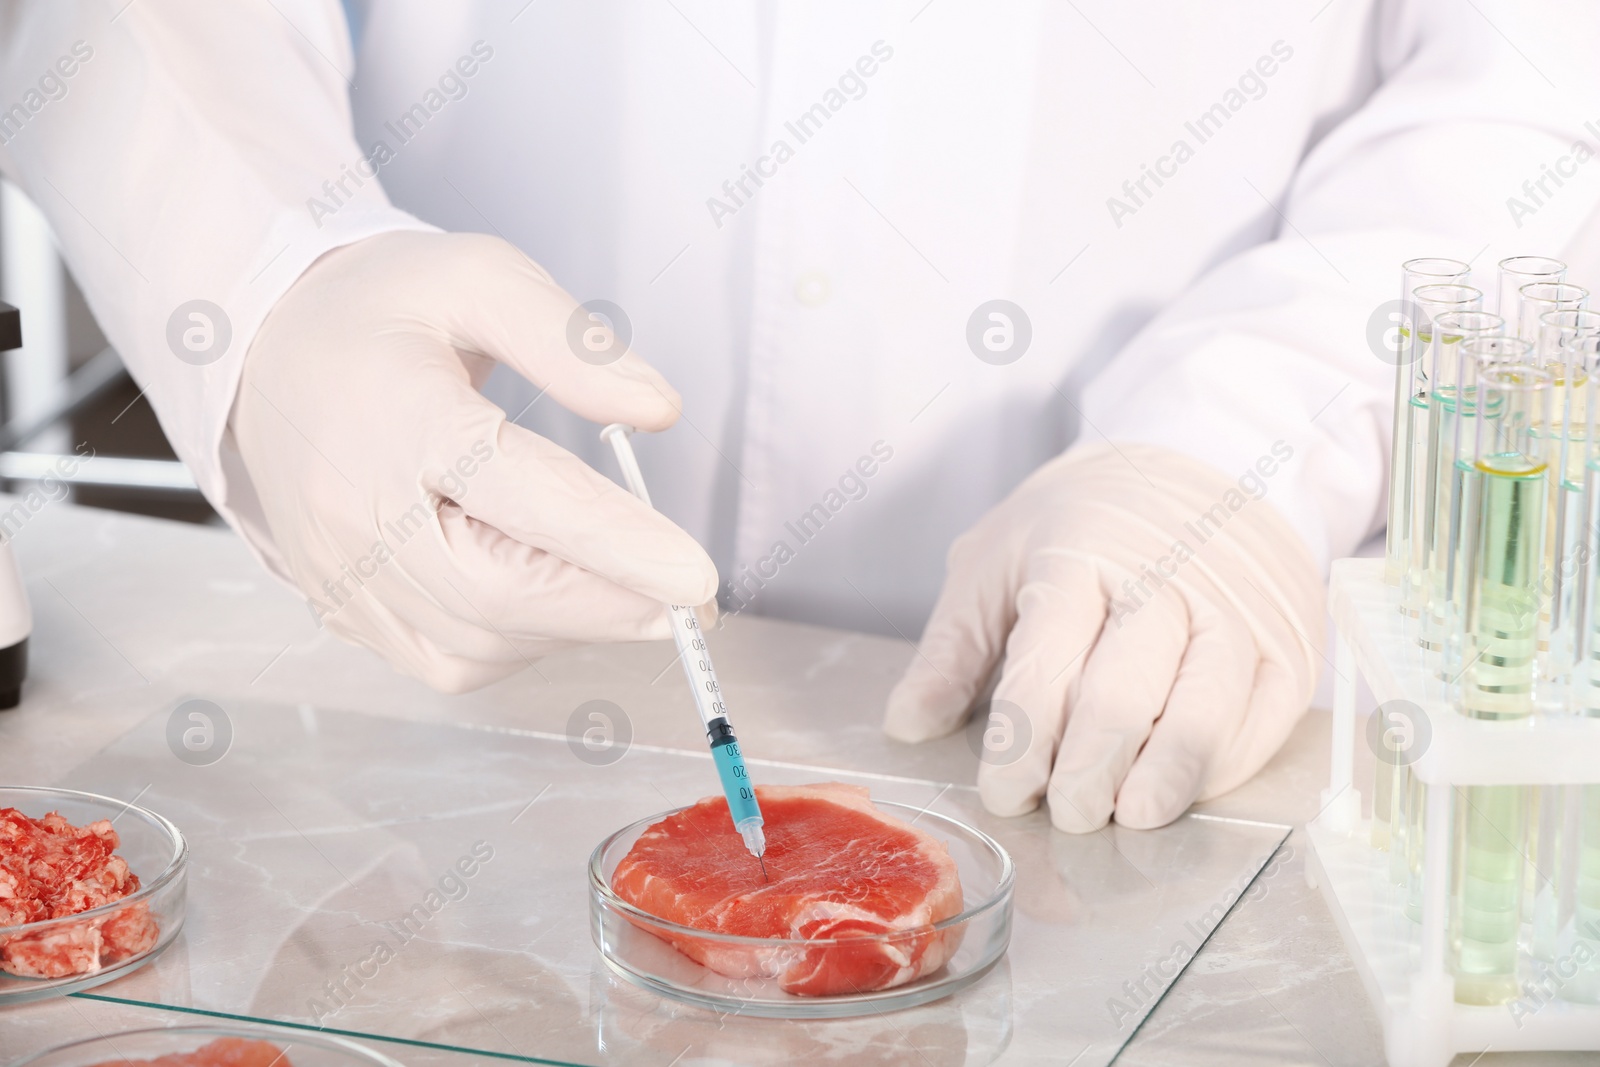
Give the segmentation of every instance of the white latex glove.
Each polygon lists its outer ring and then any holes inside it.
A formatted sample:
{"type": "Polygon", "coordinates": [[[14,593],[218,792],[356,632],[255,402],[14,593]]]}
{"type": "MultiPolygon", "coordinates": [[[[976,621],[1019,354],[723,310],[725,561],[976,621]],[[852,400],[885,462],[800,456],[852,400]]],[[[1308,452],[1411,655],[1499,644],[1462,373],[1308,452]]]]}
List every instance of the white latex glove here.
{"type": "Polygon", "coordinates": [[[998,815],[1031,812],[1046,794],[1054,826],[1073,833],[1099,829],[1112,817],[1132,828],[1151,828],[1175,820],[1192,802],[1232,790],[1253,775],[1282,744],[1312,697],[1322,640],[1324,588],[1307,549],[1266,499],[1253,499],[1234,481],[1188,458],[1151,446],[1101,444],[1076,450],[1045,465],[952,546],[946,583],[910,667],[889,698],[885,728],[893,738],[920,742],[961,728],[1004,652],[1004,664],[993,702],[1012,717],[1009,751],[1005,729],[997,729],[977,775],[983,802],[998,815]]]}
{"type": "Polygon", "coordinates": [[[558,446],[514,424],[476,389],[499,360],[549,392],[546,399],[594,421],[661,431],[677,420],[679,397],[657,372],[631,351],[603,366],[577,358],[567,334],[577,303],[539,267],[505,241],[481,235],[395,232],[336,249],[317,261],[275,305],[248,352],[230,425],[271,534],[256,546],[311,599],[314,611],[334,632],[377,651],[399,669],[452,693],[486,684],[565,644],[670,637],[663,601],[701,606],[714,596],[718,576],[708,556],[688,534],[558,446]]]}

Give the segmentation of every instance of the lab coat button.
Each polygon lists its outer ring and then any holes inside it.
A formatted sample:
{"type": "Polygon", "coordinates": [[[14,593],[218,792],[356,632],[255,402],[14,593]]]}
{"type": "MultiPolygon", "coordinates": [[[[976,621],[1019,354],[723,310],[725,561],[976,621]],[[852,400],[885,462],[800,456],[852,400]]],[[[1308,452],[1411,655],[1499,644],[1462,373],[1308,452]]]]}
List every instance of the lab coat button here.
{"type": "Polygon", "coordinates": [[[796,280],[794,292],[797,300],[808,307],[816,307],[826,302],[831,294],[831,284],[827,275],[819,271],[813,271],[802,275],[796,280]]]}

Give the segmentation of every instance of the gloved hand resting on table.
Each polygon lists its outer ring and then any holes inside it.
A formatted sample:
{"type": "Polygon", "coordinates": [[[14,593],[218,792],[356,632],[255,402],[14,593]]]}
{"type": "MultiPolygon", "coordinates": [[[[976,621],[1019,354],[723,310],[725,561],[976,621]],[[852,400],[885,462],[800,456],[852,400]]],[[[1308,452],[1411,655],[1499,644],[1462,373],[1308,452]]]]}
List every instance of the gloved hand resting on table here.
{"type": "Polygon", "coordinates": [[[915,742],[941,736],[963,726],[1002,655],[1005,663],[993,698],[998,710],[1022,717],[1008,728],[1015,751],[987,755],[977,774],[982,800],[997,815],[1025,814],[1046,797],[1054,826],[1073,833],[1099,829],[1111,818],[1134,829],[1161,826],[1178,817],[1192,802],[1232,790],[1253,775],[1282,744],[1312,697],[1321,652],[1324,588],[1307,548],[1270,504],[1206,465],[1152,446],[1102,444],[1074,450],[1044,465],[952,546],[947,580],[914,658],[889,699],[884,729],[894,738],[915,742]]]}
{"type": "Polygon", "coordinates": [[[257,546],[297,584],[324,624],[440,690],[463,691],[511,674],[532,659],[569,643],[667,638],[671,628],[661,601],[702,606],[714,596],[718,577],[710,558],[689,535],[570,453],[513,423],[476,390],[499,360],[548,391],[548,399],[598,423],[623,422],[644,430],[664,430],[678,417],[678,396],[657,372],[631,351],[602,366],[578,358],[568,343],[568,324],[578,304],[539,267],[505,241],[480,235],[395,232],[369,238],[323,255],[275,305],[248,352],[230,426],[270,528],[271,544],[257,546]]]}

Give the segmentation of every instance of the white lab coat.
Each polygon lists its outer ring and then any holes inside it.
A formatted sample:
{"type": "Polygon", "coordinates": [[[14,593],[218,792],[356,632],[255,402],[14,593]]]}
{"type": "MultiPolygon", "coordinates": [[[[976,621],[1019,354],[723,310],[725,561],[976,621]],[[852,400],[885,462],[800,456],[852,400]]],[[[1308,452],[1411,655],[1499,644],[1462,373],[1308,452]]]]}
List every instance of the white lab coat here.
{"type": "MultiPolygon", "coordinates": [[[[936,595],[948,543],[1038,465],[1078,440],[1147,441],[1183,450],[1238,478],[1281,442],[1293,453],[1261,489],[1325,564],[1381,527],[1392,371],[1368,347],[1368,318],[1396,292],[1400,259],[1427,254],[1472,258],[1487,284],[1500,255],[1562,252],[1596,203],[1600,162],[1571,162],[1575,142],[1600,142],[1595,5],[1504,0],[1248,0],[1233,4],[735,0],[393,0],[363,12],[359,64],[334,0],[0,1],[0,109],[24,103],[23,122],[0,126],[0,162],[51,218],[69,264],[208,496],[274,560],[269,537],[225,426],[248,341],[277,296],[323,251],[385,229],[426,225],[501,233],[542,263],[580,300],[610,299],[627,312],[635,344],[684,394],[681,425],[637,447],[657,504],[713,550],[737,608],[914,635],[936,595]],[[172,310],[199,297],[225,308],[234,340],[221,360],[197,367],[173,357],[165,336],[172,310]],[[967,342],[973,311],[998,298],[1023,308],[1032,340],[1014,363],[984,362],[967,342]],[[35,111],[27,95],[79,41],[93,52],[35,111]],[[1545,164],[1568,175],[1534,199],[1545,164]]],[[[594,428],[541,401],[520,420],[600,462],[594,428]]],[[[515,414],[536,394],[503,374],[490,389],[515,414]]]]}

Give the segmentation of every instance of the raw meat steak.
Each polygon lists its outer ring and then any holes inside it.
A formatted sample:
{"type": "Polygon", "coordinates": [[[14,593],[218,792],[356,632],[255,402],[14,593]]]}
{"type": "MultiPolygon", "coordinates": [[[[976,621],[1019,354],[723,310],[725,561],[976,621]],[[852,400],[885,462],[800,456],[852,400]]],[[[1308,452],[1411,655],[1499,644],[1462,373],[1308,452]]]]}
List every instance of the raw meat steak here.
{"type": "Polygon", "coordinates": [[[672,940],[677,950],[728,977],[776,977],[782,990],[798,995],[831,996],[883,989],[911,982],[942,967],[960,944],[960,929],[933,930],[928,927],[960,912],[963,899],[956,866],[944,845],[930,835],[873,807],[865,788],[834,783],[794,787],[756,787],[766,831],[768,883],[732,825],[725,797],[707,798],[645,830],[613,874],[612,888],[621,898],[648,913],[689,927],[721,933],[783,940],[767,950],[680,936],[672,940]],[[860,944],[804,945],[805,940],[861,938],[860,944]],[[893,931],[908,931],[892,940],[876,937],[893,931]]]}
{"type": "MultiPolygon", "coordinates": [[[[13,807],[0,809],[0,928],[68,917],[119,900],[138,891],[141,883],[115,851],[121,841],[107,819],[79,828],[55,812],[35,821],[13,807]]],[[[157,940],[158,927],[143,902],[112,914],[53,926],[37,932],[0,937],[0,970],[19,976],[54,978],[89,972],[148,950],[157,940]]]]}
{"type": "Polygon", "coordinates": [[[270,1042],[240,1038],[227,1037],[214,1040],[189,1053],[171,1053],[151,1059],[133,1060],[121,1059],[103,1062],[92,1067],[293,1067],[284,1052],[270,1042]]]}

